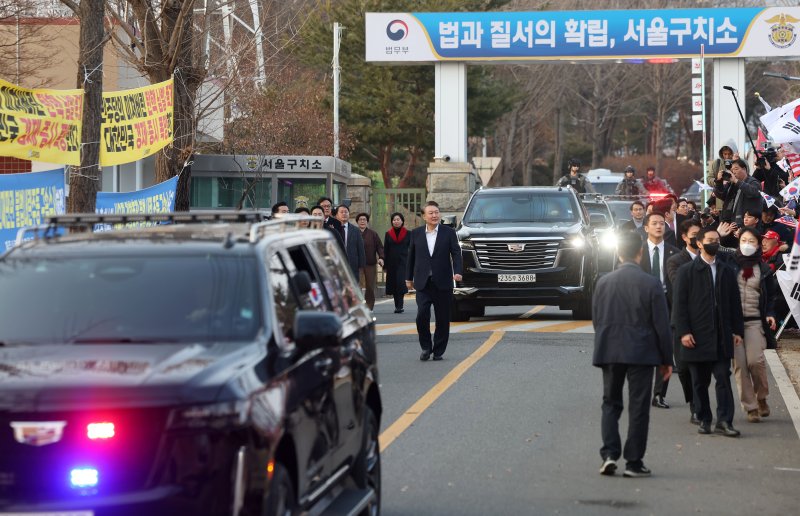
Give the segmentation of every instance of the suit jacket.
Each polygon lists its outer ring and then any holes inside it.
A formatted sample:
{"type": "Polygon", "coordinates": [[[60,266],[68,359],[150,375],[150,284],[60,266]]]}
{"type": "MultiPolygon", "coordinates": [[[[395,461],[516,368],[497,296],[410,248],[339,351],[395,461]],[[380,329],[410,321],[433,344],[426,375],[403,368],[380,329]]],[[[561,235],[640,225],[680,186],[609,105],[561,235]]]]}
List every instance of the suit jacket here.
{"type": "Polygon", "coordinates": [[[329,217],[323,221],[323,227],[334,235],[341,248],[346,251],[345,246],[343,229],[340,221],[339,221],[333,217],[329,217]]]}
{"type": "Polygon", "coordinates": [[[363,239],[359,228],[355,225],[350,223],[346,223],[347,227],[347,236],[345,248],[349,264],[357,280],[359,277],[359,269],[366,267],[366,257],[363,239]]]}
{"type": "Polygon", "coordinates": [[[681,346],[681,360],[688,362],[707,362],[733,358],[733,334],[743,335],[744,327],[740,294],[734,270],[718,256],[716,282],[712,281],[712,273],[708,264],[700,257],[678,269],[675,285],[672,321],[679,338],[691,332],[696,342],[694,349],[681,346]]]}
{"type": "Polygon", "coordinates": [[[598,366],[609,364],[655,365],[672,365],[672,339],[667,306],[661,283],[653,276],[645,272],[636,263],[626,262],[597,281],[592,304],[592,318],[595,330],[593,365],[598,366]]]}
{"type": "Polygon", "coordinates": [[[423,225],[412,230],[410,234],[410,239],[406,279],[413,280],[415,289],[420,290],[424,288],[430,276],[437,289],[447,290],[453,288],[453,274],[462,274],[462,260],[460,248],[455,230],[440,223],[432,257],[429,253],[426,236],[426,226],[423,225]]]}
{"type": "Polygon", "coordinates": [[[693,259],[691,255],[685,249],[680,252],[670,257],[666,262],[666,272],[669,279],[667,286],[667,293],[669,305],[673,302],[674,290],[674,284],[676,280],[678,269],[683,265],[692,261],[693,259]]]}
{"type": "MultiPolygon", "coordinates": [[[[668,306],[671,311],[672,301],[669,294],[672,290],[672,288],[667,271],[667,262],[671,257],[680,253],[679,249],[664,241],[664,255],[662,261],[662,267],[664,278],[664,283],[663,290],[667,296],[667,300],[668,306]]],[[[642,249],[643,251],[640,265],[643,271],[651,275],[651,262],[647,240],[644,241],[642,249]]]]}

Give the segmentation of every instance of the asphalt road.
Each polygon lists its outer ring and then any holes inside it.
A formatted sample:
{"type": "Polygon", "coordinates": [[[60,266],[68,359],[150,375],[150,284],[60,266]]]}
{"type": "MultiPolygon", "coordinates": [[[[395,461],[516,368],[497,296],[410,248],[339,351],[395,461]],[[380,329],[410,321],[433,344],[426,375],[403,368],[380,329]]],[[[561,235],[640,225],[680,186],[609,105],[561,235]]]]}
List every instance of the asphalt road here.
{"type": "MultiPolygon", "coordinates": [[[[384,411],[382,422],[383,515],[589,514],[800,514],[800,441],[772,376],[769,400],[773,414],[758,424],[747,423],[737,402],[734,425],[743,432],[739,439],[698,435],[690,419],[677,378],[671,383],[667,398],[672,409],[651,409],[650,435],[645,463],[653,472],[651,479],[622,478],[623,460],[615,477],[599,476],[601,373],[591,365],[593,332],[590,321],[572,321],[568,312],[538,306],[489,308],[486,317],[453,324],[449,346],[442,362],[419,362],[419,344],[413,325],[416,309],[413,297],[407,299],[405,314],[393,314],[392,301],[383,301],[375,306],[379,335],[379,363],[384,411]]],[[[624,439],[627,422],[624,415],[620,425],[624,439]]]]}

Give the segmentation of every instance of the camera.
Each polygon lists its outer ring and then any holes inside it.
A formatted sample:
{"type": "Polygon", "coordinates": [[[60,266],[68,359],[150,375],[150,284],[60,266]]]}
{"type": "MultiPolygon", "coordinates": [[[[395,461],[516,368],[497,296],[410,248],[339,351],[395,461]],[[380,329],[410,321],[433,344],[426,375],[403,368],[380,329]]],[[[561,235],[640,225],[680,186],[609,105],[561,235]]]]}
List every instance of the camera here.
{"type": "Polygon", "coordinates": [[[758,152],[758,156],[755,162],[757,166],[763,167],[767,161],[773,164],[777,159],[778,150],[773,147],[770,147],[766,141],[762,150],[758,152]]]}
{"type": "Polygon", "coordinates": [[[732,160],[728,159],[725,159],[724,161],[724,165],[726,169],[730,169],[730,168],[732,164],[732,160]]]}
{"type": "Polygon", "coordinates": [[[722,180],[725,181],[730,181],[732,177],[732,176],[731,172],[730,172],[726,170],[722,171],[722,180]]]}

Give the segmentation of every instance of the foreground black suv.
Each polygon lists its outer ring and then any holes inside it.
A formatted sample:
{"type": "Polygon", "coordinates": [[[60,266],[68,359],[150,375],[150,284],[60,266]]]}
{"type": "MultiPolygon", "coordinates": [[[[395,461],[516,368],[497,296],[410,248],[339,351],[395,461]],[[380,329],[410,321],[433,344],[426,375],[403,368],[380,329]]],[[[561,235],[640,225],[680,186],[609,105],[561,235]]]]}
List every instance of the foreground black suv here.
{"type": "MultiPolygon", "coordinates": [[[[170,226],[57,236],[52,226],[0,256],[0,290],[6,300],[0,314],[0,513],[29,513],[55,515],[261,515],[315,512],[378,514],[380,505],[380,458],[377,438],[382,408],[378,387],[374,321],[338,245],[328,231],[294,227],[309,220],[257,222],[259,214],[174,214],[170,226]],[[183,224],[182,219],[210,219],[209,224],[183,224]]],[[[76,226],[99,221],[97,215],[54,217],[58,225],[76,226]]],[[[100,216],[101,222],[140,221],[146,217],[100,216]]]]}
{"type": "Polygon", "coordinates": [[[452,316],[454,320],[468,320],[470,316],[483,315],[486,306],[544,304],[572,310],[574,319],[591,319],[591,298],[597,275],[597,238],[590,225],[589,215],[573,189],[568,187],[509,187],[481,189],[473,193],[457,231],[464,265],[463,280],[456,285],[452,316]]]}

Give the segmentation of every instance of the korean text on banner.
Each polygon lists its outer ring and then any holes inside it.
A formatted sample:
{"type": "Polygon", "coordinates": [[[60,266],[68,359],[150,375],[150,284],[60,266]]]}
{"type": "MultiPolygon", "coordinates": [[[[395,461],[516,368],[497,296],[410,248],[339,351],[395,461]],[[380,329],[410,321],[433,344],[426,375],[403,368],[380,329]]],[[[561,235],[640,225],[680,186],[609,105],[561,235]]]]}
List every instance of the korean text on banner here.
{"type": "Polygon", "coordinates": [[[67,90],[27,89],[16,86],[0,79],[0,156],[10,156],[22,159],[73,165],[80,165],[80,140],[83,96],[81,90],[67,90]]]}
{"type": "Polygon", "coordinates": [[[63,169],[44,172],[13,174],[0,174],[0,240],[3,250],[13,247],[19,229],[42,224],[45,217],[65,213],[65,182],[63,169]]]}
{"type": "Polygon", "coordinates": [[[102,113],[100,163],[104,166],[109,166],[132,162],[153,154],[173,141],[173,78],[160,83],[140,88],[103,94],[103,109],[102,113]]]}
{"type": "MultiPolygon", "coordinates": [[[[136,214],[169,213],[174,212],[178,175],[168,180],[148,188],[132,192],[124,193],[98,192],[96,200],[96,213],[103,214],[136,214]]],[[[123,225],[128,228],[139,227],[148,227],[158,225],[158,222],[137,222],[123,225]]],[[[105,224],[95,225],[95,231],[108,231],[118,227],[105,224]]]]}

